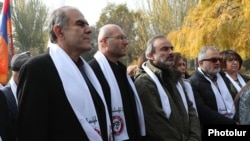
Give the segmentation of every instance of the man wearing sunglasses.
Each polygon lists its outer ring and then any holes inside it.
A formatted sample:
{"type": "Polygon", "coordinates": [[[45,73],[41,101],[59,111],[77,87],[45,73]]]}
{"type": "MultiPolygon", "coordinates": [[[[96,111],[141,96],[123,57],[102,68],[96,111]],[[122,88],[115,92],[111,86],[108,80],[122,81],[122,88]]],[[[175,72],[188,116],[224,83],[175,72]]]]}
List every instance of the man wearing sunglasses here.
{"type": "Polygon", "coordinates": [[[233,120],[235,113],[235,108],[232,97],[229,90],[222,77],[219,73],[221,69],[221,57],[217,48],[209,46],[205,46],[207,47],[202,48],[198,55],[198,67],[194,74],[189,78],[193,89],[197,108],[199,117],[201,124],[201,126],[205,127],[207,125],[221,124],[225,125],[226,124],[237,124],[238,121],[233,120]]]}

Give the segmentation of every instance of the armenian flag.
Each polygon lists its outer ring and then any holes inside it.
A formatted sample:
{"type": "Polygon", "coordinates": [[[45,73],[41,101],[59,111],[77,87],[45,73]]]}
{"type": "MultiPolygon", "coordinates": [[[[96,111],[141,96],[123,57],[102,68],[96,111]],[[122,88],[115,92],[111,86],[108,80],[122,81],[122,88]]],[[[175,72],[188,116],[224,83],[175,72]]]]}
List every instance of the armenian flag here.
{"type": "MultiPolygon", "coordinates": [[[[9,39],[10,37],[10,41],[11,49],[13,49],[12,34],[11,14],[10,11],[10,0],[4,0],[2,8],[2,11],[0,17],[0,82],[1,84],[5,84],[7,83],[8,75],[8,51],[9,39]]],[[[14,54],[13,50],[10,50],[12,51],[12,55],[14,54]]]]}

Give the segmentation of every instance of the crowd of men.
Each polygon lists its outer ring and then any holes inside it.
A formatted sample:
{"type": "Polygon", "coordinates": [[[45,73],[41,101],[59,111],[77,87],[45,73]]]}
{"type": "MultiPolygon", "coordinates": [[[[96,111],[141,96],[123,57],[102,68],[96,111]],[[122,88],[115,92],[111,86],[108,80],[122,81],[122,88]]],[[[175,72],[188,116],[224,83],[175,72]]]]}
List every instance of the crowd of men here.
{"type": "Polygon", "coordinates": [[[121,27],[115,24],[107,24],[100,28],[98,36],[98,50],[94,55],[93,60],[87,61],[80,56],[84,53],[91,50],[91,35],[92,30],[84,16],[77,8],[65,6],[55,10],[51,15],[48,21],[48,26],[50,41],[47,52],[33,57],[29,52],[18,53],[13,57],[11,62],[12,76],[8,84],[0,90],[0,141],[62,141],[66,140],[79,141],[199,141],[204,140],[205,129],[206,125],[231,125],[250,124],[247,108],[240,110],[242,101],[241,97],[245,96],[245,102],[249,94],[248,85],[249,77],[239,73],[242,63],[242,59],[237,52],[230,50],[220,52],[215,46],[204,46],[198,53],[198,67],[192,75],[187,75],[185,54],[174,52],[174,48],[170,41],[164,35],[156,35],[148,40],[145,52],[143,53],[144,59],[139,63],[133,76],[127,74],[127,66],[118,60],[126,55],[128,42],[127,36],[121,27]]]}

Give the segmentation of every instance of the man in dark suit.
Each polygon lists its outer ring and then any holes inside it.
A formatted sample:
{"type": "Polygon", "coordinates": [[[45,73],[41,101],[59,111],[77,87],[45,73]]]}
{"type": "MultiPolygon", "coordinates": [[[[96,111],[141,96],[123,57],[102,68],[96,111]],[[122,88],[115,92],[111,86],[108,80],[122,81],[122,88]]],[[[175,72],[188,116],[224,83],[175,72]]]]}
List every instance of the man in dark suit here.
{"type": "Polygon", "coordinates": [[[235,125],[239,122],[233,119],[235,115],[235,106],[230,92],[227,86],[219,72],[220,72],[221,68],[220,61],[221,63],[221,57],[217,48],[210,46],[204,46],[200,51],[198,55],[198,64],[199,66],[194,73],[189,79],[193,89],[195,100],[200,121],[201,125],[203,129],[203,133],[207,133],[207,131],[204,131],[206,126],[211,125],[235,125]]]}
{"type": "Polygon", "coordinates": [[[24,52],[17,54],[14,55],[11,60],[11,64],[12,76],[9,81],[7,85],[0,90],[0,93],[2,93],[5,95],[7,102],[8,106],[8,110],[10,119],[11,129],[11,133],[14,138],[16,138],[16,123],[18,110],[17,107],[17,100],[16,91],[18,83],[19,71],[23,64],[31,58],[31,56],[30,52],[26,51],[28,52],[24,52]]]}
{"type": "Polygon", "coordinates": [[[222,77],[219,73],[221,68],[220,65],[221,57],[217,48],[208,46],[201,49],[198,56],[198,62],[199,66],[193,75],[189,78],[193,89],[194,89],[196,102],[200,120],[202,125],[213,124],[236,124],[237,121],[234,121],[233,119],[235,112],[234,104],[233,99],[229,90],[222,77]]]}
{"type": "Polygon", "coordinates": [[[91,43],[90,34],[92,31],[87,21],[82,13],[76,8],[68,6],[64,6],[54,11],[49,20],[48,29],[51,43],[46,53],[34,57],[26,63],[24,65],[20,70],[19,83],[17,90],[19,110],[17,124],[17,131],[18,141],[58,141],[62,140],[83,141],[107,141],[112,140],[110,119],[102,91],[99,82],[91,68],[80,55],[85,52],[91,50],[91,43]]]}

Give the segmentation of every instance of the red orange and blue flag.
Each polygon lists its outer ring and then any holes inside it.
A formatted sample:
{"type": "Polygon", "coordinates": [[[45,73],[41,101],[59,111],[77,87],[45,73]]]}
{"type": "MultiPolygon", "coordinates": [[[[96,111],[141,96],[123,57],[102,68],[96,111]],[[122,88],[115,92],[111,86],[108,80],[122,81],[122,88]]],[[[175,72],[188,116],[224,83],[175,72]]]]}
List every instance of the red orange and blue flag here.
{"type": "MultiPolygon", "coordinates": [[[[0,82],[1,84],[5,84],[7,83],[8,75],[8,46],[9,44],[12,46],[13,46],[12,39],[12,28],[11,19],[10,4],[10,0],[4,0],[2,10],[0,17],[0,82]],[[10,42],[9,42],[9,38],[10,38],[10,42]]],[[[13,55],[13,51],[12,49],[12,53],[13,55]]],[[[10,47],[12,48],[14,47],[10,47]]]]}

